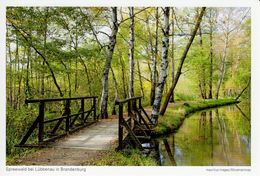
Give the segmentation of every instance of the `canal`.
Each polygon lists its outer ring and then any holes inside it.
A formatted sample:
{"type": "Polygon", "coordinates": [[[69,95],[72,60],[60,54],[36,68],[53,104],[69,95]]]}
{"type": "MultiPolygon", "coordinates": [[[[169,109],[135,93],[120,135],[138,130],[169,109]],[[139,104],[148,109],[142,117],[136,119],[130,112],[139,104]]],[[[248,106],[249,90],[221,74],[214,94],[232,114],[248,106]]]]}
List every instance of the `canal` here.
{"type": "Polygon", "coordinates": [[[186,118],[178,131],[166,137],[160,138],[158,140],[161,165],[170,166],[168,165],[187,166],[250,166],[251,162],[251,138],[250,109],[248,103],[238,103],[240,104],[212,109],[195,113],[186,118]]]}

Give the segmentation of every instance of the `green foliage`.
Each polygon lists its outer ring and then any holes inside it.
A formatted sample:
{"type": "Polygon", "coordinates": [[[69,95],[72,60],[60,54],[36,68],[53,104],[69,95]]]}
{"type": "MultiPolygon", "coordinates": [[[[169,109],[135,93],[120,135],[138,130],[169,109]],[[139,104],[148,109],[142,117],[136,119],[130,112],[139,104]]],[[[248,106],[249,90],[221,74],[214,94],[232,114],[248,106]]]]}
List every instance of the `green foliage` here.
{"type": "MultiPolygon", "coordinates": [[[[12,157],[16,155],[20,154],[28,150],[21,148],[15,147],[15,145],[19,144],[23,136],[37,116],[37,110],[33,107],[29,108],[25,106],[18,110],[13,110],[12,108],[8,107],[7,106],[6,123],[6,152],[7,156],[12,157]]],[[[36,141],[37,139],[35,134],[34,133],[30,141],[36,141]]]]}
{"type": "Polygon", "coordinates": [[[190,101],[195,99],[197,97],[192,96],[194,95],[185,94],[180,92],[176,92],[175,95],[175,100],[178,101],[190,101]]]}

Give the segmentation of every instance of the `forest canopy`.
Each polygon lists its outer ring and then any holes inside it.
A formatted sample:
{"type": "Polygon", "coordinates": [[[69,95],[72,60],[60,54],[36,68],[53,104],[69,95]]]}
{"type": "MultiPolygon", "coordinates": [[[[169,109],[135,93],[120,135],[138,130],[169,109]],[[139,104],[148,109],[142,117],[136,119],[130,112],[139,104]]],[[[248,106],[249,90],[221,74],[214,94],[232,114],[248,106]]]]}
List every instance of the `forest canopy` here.
{"type": "MultiPolygon", "coordinates": [[[[6,16],[6,73],[7,77],[6,88],[7,107],[10,111],[19,109],[28,108],[25,104],[25,99],[39,98],[66,97],[97,95],[100,106],[100,117],[107,118],[114,109],[115,100],[142,95],[144,105],[153,105],[154,114],[158,115],[162,102],[164,107],[168,104],[167,99],[172,102],[175,100],[216,99],[220,97],[234,97],[241,96],[246,98],[247,94],[239,95],[243,89],[250,85],[251,50],[251,21],[249,8],[183,8],[169,7],[163,8],[155,7],[31,7],[7,7],[6,16]]],[[[249,88],[245,92],[250,93],[249,88]]]]}

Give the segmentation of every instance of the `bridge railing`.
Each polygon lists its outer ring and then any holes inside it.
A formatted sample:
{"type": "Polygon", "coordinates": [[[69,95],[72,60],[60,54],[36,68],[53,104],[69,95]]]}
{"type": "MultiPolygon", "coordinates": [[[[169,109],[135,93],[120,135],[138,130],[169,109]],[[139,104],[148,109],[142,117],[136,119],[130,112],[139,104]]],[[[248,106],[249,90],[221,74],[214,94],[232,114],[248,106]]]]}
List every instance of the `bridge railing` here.
{"type": "Polygon", "coordinates": [[[62,98],[33,99],[29,100],[28,98],[25,102],[27,104],[34,103],[38,103],[38,115],[37,117],[24,136],[21,141],[16,147],[36,147],[44,145],[44,143],[56,140],[57,139],[77,130],[84,127],[94,123],[98,120],[96,113],[96,104],[97,96],[86,96],[84,97],[62,98]],[[61,116],[46,119],[46,105],[53,103],[59,103],[57,102],[63,103],[63,111],[61,116]],[[37,144],[26,144],[27,140],[35,131],[38,126],[38,133],[36,132],[38,136],[37,144]],[[79,110],[75,113],[71,113],[71,102],[76,102],[80,104],[79,110]],[[86,110],[86,103],[90,103],[90,108],[86,110]],[[50,124],[48,130],[44,127],[48,124],[50,124]]]}
{"type": "Polygon", "coordinates": [[[148,139],[149,137],[149,132],[151,131],[151,127],[152,123],[148,115],[142,106],[142,98],[143,97],[139,96],[138,97],[134,97],[122,100],[117,100],[115,104],[119,106],[118,121],[118,145],[117,149],[119,150],[123,149],[125,139],[129,136],[133,142],[136,148],[143,149],[141,141],[143,140],[141,139],[148,139]],[[127,114],[124,115],[124,104],[127,108],[127,114]]]}

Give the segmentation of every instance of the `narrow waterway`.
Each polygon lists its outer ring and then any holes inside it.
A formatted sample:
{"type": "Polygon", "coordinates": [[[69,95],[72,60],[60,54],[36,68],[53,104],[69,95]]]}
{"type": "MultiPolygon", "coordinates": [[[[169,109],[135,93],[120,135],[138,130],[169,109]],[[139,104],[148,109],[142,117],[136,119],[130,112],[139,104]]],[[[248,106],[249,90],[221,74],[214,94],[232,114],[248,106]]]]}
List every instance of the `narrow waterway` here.
{"type": "Polygon", "coordinates": [[[218,108],[208,110],[195,113],[185,119],[183,124],[177,132],[167,137],[158,139],[161,164],[164,165],[191,166],[247,166],[251,164],[251,140],[250,109],[248,104],[244,103],[240,103],[240,104],[218,108]]]}

